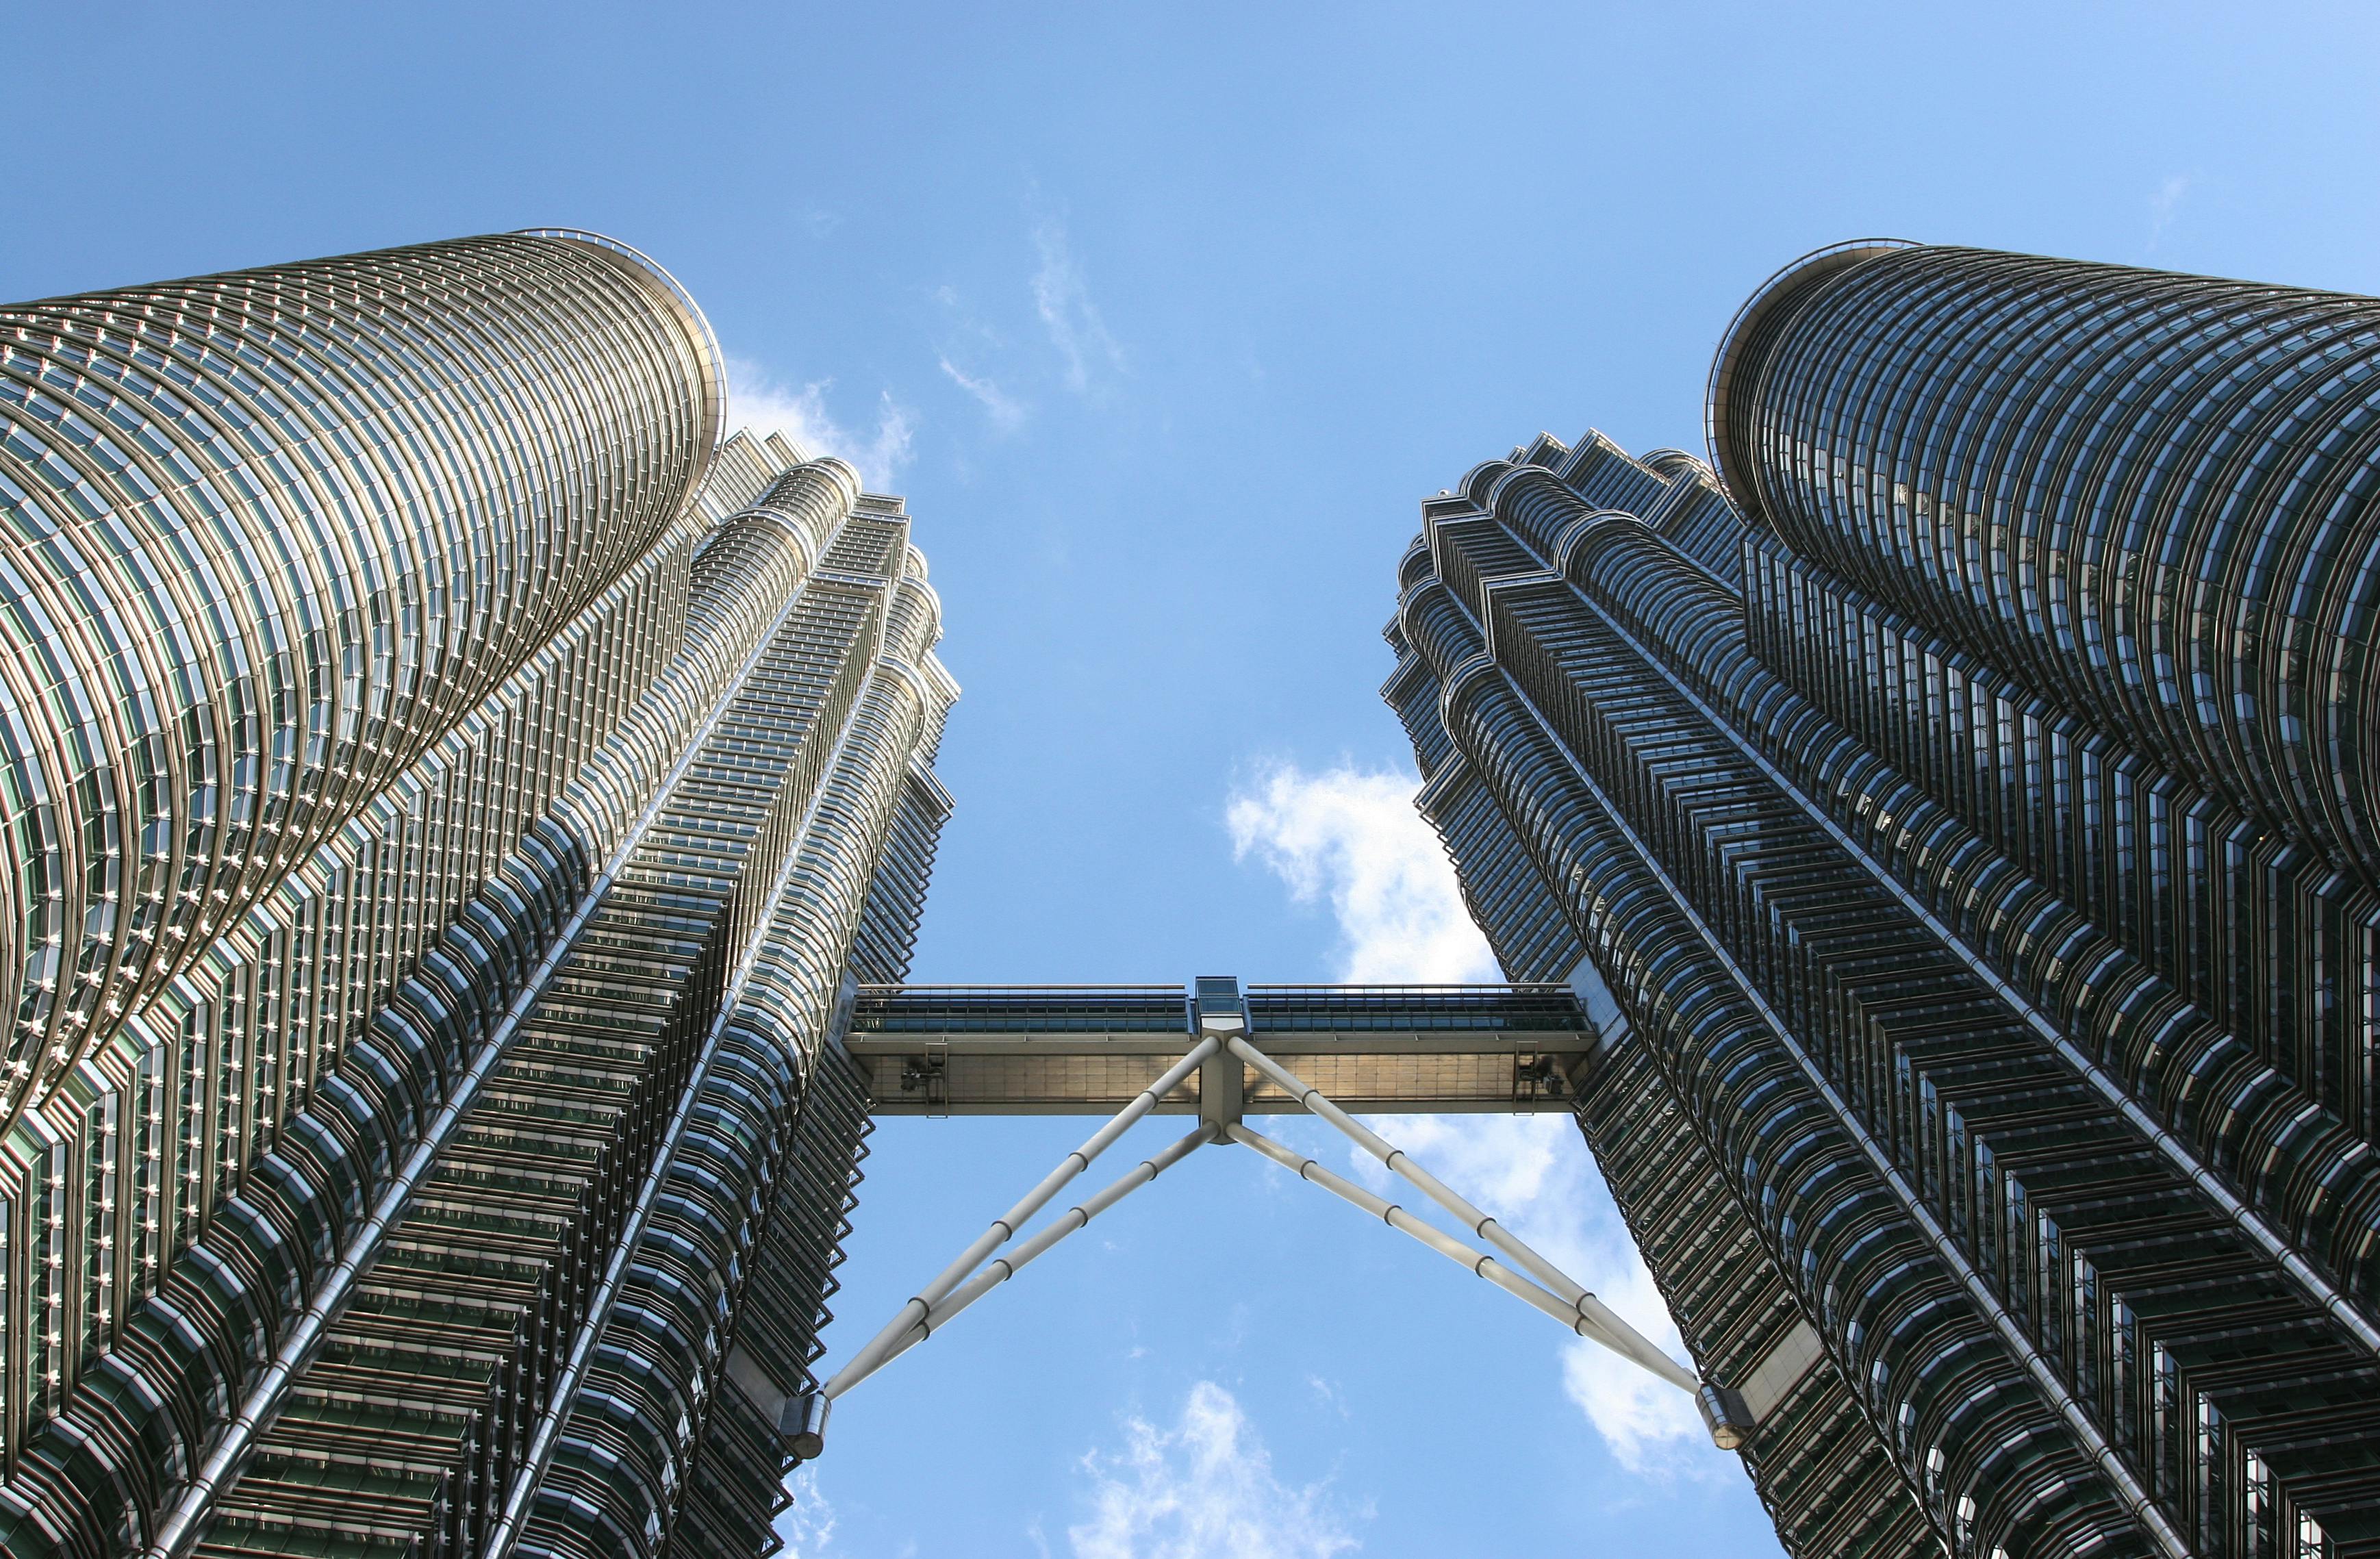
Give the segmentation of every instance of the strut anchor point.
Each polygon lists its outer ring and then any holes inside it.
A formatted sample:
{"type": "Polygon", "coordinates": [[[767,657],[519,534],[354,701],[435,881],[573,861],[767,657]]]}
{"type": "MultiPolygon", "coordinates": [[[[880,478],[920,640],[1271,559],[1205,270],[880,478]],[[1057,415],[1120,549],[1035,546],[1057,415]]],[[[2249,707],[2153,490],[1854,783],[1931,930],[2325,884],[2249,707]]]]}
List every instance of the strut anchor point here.
{"type": "Polygon", "coordinates": [[[1706,1380],[1696,1391],[1697,1405],[1716,1445],[1722,1450],[1736,1451],[1743,1447],[1752,1438],[1755,1425],[1741,1394],[1733,1389],[1706,1380]]]}
{"type": "Polygon", "coordinates": [[[808,1461],[821,1455],[825,1431],[832,1402],[822,1391],[813,1391],[791,1397],[786,1402],[781,1418],[780,1433],[785,1450],[798,1461],[808,1461]]]}

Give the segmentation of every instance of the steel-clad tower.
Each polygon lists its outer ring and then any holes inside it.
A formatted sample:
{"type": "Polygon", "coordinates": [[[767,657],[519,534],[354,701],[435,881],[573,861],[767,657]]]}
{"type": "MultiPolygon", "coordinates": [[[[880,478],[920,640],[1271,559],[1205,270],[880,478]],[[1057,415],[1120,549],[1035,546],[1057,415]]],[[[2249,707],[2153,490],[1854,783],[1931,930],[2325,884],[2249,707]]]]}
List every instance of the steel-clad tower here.
{"type": "Polygon", "coordinates": [[[0,309],[0,986],[9,1025],[0,1111],[0,1542],[9,1553],[760,1553],[780,1502],[783,1404],[805,1388],[868,1110],[861,1075],[827,1039],[856,981],[901,978],[947,800],[929,768],[955,686],[933,656],[940,610],[899,501],[863,494],[850,467],[723,430],[719,352],[700,312],[650,261],[595,235],[555,231],[469,238],[0,309]]]}
{"type": "Polygon", "coordinates": [[[20,1555],[752,1555],[767,1552],[790,1462],[823,1452],[829,1407],[1132,1191],[1207,1145],[1246,1145],[1692,1395],[1803,1555],[2380,1555],[2380,302],[1981,251],[1863,242],[1812,255],[1761,289],[1726,335],[1708,389],[1709,461],[1542,438],[1427,504],[1389,639],[1431,817],[1512,985],[902,986],[948,800],[931,769],[955,686],[935,657],[941,612],[901,505],[779,439],[732,435],[710,327],[658,266],[593,234],[540,230],[320,261],[0,309],[0,1547],[20,1555]],[[810,1370],[871,1113],[1108,1114],[1110,1120],[823,1381],[810,1370]],[[1682,1364],[1349,1110],[1575,1112],[1695,1357],[1682,1364]],[[1471,1231],[1458,1239],[1254,1127],[1293,1110],[1326,1119],[1471,1231]],[[1054,1198],[1140,1117],[1195,1116],[1182,1139],[1062,1212],[1054,1198]]]}
{"type": "Polygon", "coordinates": [[[0,1547],[15,1557],[757,1556],[771,1552],[790,1466],[822,1451],[830,1405],[1132,1189],[1205,1145],[1245,1144],[1693,1396],[1722,1444],[1749,1430],[1724,1382],[1702,1377],[1326,1095],[1367,1112],[1561,1110],[1600,1030],[1566,985],[1449,987],[902,985],[948,800],[930,767],[956,688],[933,654],[941,612],[899,501],[863,493],[850,467],[722,428],[718,350],[698,311],[657,266],[591,234],[537,231],[316,262],[0,310],[1,776],[6,806],[0,974],[15,1005],[0,1146],[0,1547]],[[1110,1114],[1111,1119],[830,1377],[812,1373],[867,1123],[880,1113],[1110,1114]],[[1257,1130],[1246,1118],[1293,1110],[1331,1120],[1474,1233],[1461,1241],[1257,1130]],[[1026,1222],[1142,1115],[1196,1115],[1180,1140],[1033,1233],[1026,1222]]]}
{"type": "Polygon", "coordinates": [[[1608,1018],[1597,1064],[1577,1073],[1583,1127],[1706,1376],[1733,1383],[1757,1427],[1743,1454],[1788,1548],[1800,1554],[2325,1556],[2380,1553],[2380,301],[1974,250],[1865,242],[1820,252],[1782,272],[1743,308],[1718,351],[1706,403],[1711,461],[1541,438],[1426,504],[1389,636],[1400,662],[1384,692],[1408,728],[1468,901],[1514,980],[1571,980],[1608,1018]]]}

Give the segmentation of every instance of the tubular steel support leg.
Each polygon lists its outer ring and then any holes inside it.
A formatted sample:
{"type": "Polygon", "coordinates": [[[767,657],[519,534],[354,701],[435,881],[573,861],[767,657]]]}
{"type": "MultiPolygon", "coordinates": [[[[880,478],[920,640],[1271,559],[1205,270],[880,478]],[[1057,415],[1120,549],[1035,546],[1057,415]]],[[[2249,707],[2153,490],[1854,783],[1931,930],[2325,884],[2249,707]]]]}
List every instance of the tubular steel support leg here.
{"type": "Polygon", "coordinates": [[[1201,1041],[1050,1174],[1042,1182],[998,1220],[954,1261],[907,1303],[896,1316],[824,1385],[821,1395],[831,1400],[881,1365],[912,1332],[990,1254],[1124,1132],[1220,1049],[1220,1037],[1209,1037],[1201,1041]]]}
{"type": "Polygon", "coordinates": [[[1582,1323],[1578,1329],[1655,1374],[1690,1393],[1700,1393],[1701,1382],[1583,1287],[1493,1219],[1415,1163],[1409,1156],[1360,1124],[1310,1085],[1239,1036],[1227,1041],[1229,1049],[1281,1088],[1306,1109],[1329,1122],[1420,1189],[1572,1308],[1582,1323]]]}
{"type": "MultiPolygon", "coordinates": [[[[1203,1123],[1094,1195],[1073,1207],[1008,1253],[993,1256],[973,1278],[934,1307],[877,1364],[879,1370],[940,1329],[954,1316],[1137,1188],[1148,1183],[1199,1147],[1214,1139],[1212,1128],[1203,1123]]],[[[857,1383],[860,1376],[844,1384],[844,1391],[857,1383]]]]}
{"type": "Polygon", "coordinates": [[[1494,1258],[1471,1247],[1281,1143],[1238,1124],[1225,1127],[1229,1139],[1257,1151],[1309,1181],[1336,1195],[1548,1314],[1579,1334],[1607,1346],[1611,1345],[1576,1308],[1497,1261],[1494,1258]]]}

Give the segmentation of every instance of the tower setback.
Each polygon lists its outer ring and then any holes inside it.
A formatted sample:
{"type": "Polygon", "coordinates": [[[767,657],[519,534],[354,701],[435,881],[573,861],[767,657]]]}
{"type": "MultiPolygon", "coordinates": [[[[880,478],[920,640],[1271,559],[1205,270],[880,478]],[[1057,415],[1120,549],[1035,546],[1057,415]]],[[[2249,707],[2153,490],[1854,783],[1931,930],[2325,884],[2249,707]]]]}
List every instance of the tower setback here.
{"type": "Polygon", "coordinates": [[[1609,1020],[1596,1067],[1579,1074],[1578,1117],[1701,1369],[1738,1388],[1757,1428],[1743,1455],[1792,1553],[2344,1556],[2380,1549],[2380,674],[2371,655],[2380,590],[2380,301],[1974,250],[1876,242],[1838,246],[1789,267],[1745,305],[1718,351],[1706,404],[1711,460],[1540,438],[1426,504],[1389,636],[1400,664],[1386,687],[1426,775],[1422,800],[1510,977],[1571,980],[1609,1020]]]}
{"type": "Polygon", "coordinates": [[[690,298],[640,254],[559,229],[459,240],[0,308],[0,1546],[12,1555],[762,1554],[793,1460],[824,1451],[829,1406],[1131,1191],[1207,1145],[1245,1145],[1692,1395],[1801,1554],[2338,1556],[2380,1553],[2380,302],[1970,250],[1864,241],[1816,253],[1762,287],[1727,333],[1707,393],[1709,459],[1540,438],[1427,504],[1389,639],[1431,818],[1511,985],[903,986],[948,798],[931,768],[956,687],[934,655],[941,613],[902,504],[777,437],[728,436],[718,347],[690,298]],[[1107,1114],[1110,1120],[825,1381],[810,1370],[872,1113],[1107,1114]],[[1694,1357],[1683,1365],[1349,1111],[1566,1110],[1578,1117],[1694,1357]],[[1295,1111],[1324,1118],[1472,1231],[1461,1241],[1259,1131],[1246,1118],[1295,1111]],[[1137,1118],[1196,1116],[1181,1139],[1027,1235],[1023,1227],[1137,1118]]]}
{"type": "Polygon", "coordinates": [[[723,429],[719,350],[701,314],[659,267],[606,238],[559,230],[469,238],[0,309],[0,986],[10,1021],[0,1148],[0,1547],[32,1553],[760,1553],[783,1499],[779,1415],[809,1378],[868,1107],[860,1074],[827,1040],[855,980],[901,977],[947,800],[930,766],[955,686],[933,656],[940,610],[899,501],[863,493],[849,466],[723,429]]]}

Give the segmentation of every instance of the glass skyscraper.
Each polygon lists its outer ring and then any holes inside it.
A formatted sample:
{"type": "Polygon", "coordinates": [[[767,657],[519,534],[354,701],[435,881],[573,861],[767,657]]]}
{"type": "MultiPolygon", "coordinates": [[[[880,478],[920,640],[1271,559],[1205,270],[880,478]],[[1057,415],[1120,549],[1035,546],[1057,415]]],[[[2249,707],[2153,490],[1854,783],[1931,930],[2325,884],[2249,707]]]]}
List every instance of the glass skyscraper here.
{"type": "Polygon", "coordinates": [[[780,1504],[785,1402],[805,1388],[868,1110],[862,1076],[826,1039],[858,981],[901,978],[947,801],[930,766],[955,686],[933,656],[940,610],[899,501],[865,494],[849,466],[724,430],[719,350],[698,311],[657,266],[595,235],[539,231],[434,244],[0,308],[0,993],[9,1021],[0,1153],[0,1541],[10,1554],[760,1553],[780,1504]]]}
{"type": "Polygon", "coordinates": [[[1572,980],[1602,1020],[1599,1054],[1572,1074],[1583,1128],[1706,1377],[1730,1383],[1755,1426],[1743,1457],[1795,1554],[2325,1556],[2380,1553],[2380,301],[1969,250],[1872,242],[1822,250],[1776,276],[1740,312],[1716,358],[1706,405],[1710,459],[1538,438],[1427,503],[1388,636],[1400,659],[1387,688],[1427,776],[1422,800],[1510,977],[1572,980]]]}

